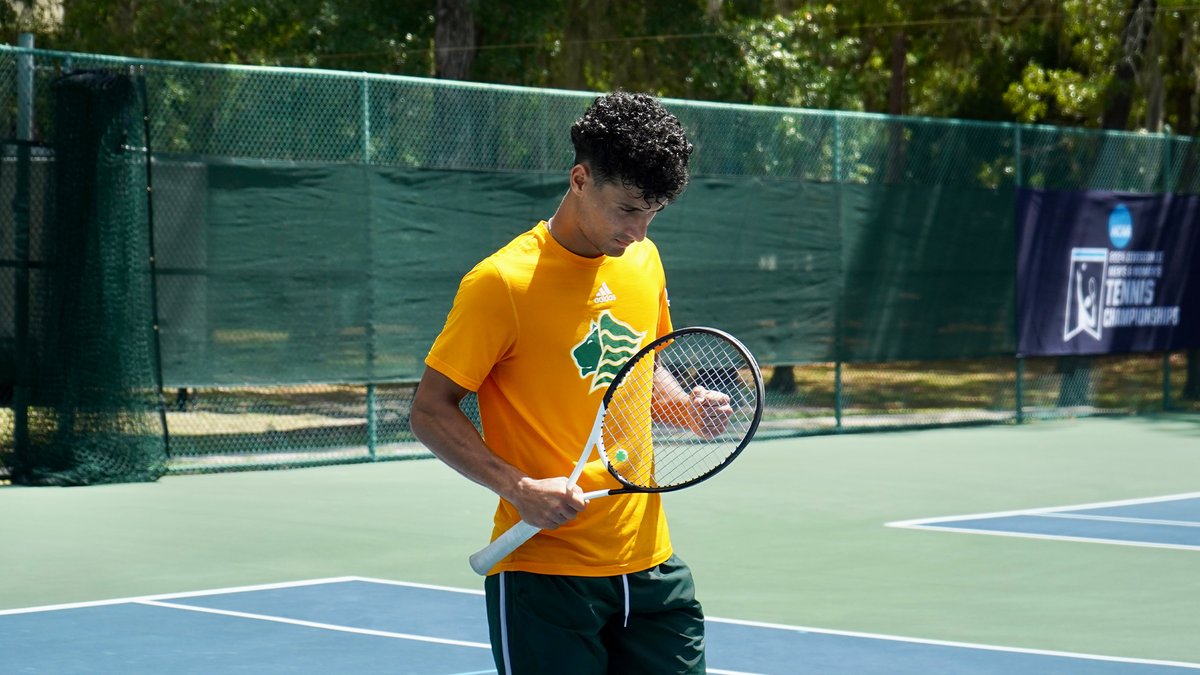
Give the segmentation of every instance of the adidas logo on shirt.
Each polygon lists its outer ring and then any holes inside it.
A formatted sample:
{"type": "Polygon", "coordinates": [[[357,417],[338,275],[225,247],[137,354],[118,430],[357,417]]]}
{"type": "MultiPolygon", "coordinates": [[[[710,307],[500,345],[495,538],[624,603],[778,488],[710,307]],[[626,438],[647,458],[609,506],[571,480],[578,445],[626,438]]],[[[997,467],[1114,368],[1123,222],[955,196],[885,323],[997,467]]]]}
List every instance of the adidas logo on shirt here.
{"type": "Polygon", "coordinates": [[[616,299],[615,295],[608,286],[606,282],[602,282],[601,286],[598,290],[593,300],[593,304],[600,304],[615,301],[616,299]]]}

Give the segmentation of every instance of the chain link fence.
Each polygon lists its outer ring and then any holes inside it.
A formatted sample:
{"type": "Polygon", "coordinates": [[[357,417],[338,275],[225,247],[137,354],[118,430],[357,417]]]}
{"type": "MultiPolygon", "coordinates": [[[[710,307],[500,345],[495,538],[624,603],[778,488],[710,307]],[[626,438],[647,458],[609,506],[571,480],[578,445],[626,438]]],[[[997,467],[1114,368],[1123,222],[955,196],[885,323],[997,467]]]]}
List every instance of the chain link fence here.
{"type": "MultiPolygon", "coordinates": [[[[145,86],[146,135],[130,134],[110,148],[118,163],[154,182],[151,198],[127,225],[153,229],[159,357],[169,472],[184,473],[427,457],[408,429],[408,413],[425,351],[441,326],[459,277],[475,262],[554,210],[572,155],[567,130],[595,94],[455,83],[360,73],[190,64],[4,48],[0,52],[0,147],[0,461],[9,466],[48,404],[31,354],[39,353],[37,287],[43,271],[66,264],[40,243],[64,197],[78,190],[53,178],[63,131],[54,114],[53,84],[66,74],[100,70],[145,86]]],[[[742,337],[763,363],[770,396],[762,436],[1013,422],[1078,415],[1198,411],[1199,355],[1182,352],[1061,358],[1017,358],[1015,343],[1014,192],[1019,188],[1200,193],[1199,146],[1192,138],[668,100],[697,146],[691,188],[654,226],[670,280],[675,324],[714,324],[742,337]],[[726,266],[728,280],[713,288],[713,261],[726,266]]],[[[128,108],[128,128],[140,129],[142,107],[128,108]]],[[[154,401],[158,393],[138,384],[135,399],[154,401]]],[[[470,397],[463,407],[477,421],[477,408],[470,397]]]]}

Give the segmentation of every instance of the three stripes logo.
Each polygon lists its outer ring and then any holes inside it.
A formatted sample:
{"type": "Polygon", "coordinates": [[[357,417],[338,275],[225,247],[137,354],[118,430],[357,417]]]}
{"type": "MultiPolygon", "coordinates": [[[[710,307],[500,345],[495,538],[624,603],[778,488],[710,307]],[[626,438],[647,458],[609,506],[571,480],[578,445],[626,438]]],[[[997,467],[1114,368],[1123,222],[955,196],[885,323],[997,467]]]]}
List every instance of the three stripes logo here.
{"type": "Polygon", "coordinates": [[[615,318],[607,309],[597,319],[592,321],[588,333],[583,340],[572,348],[571,354],[575,364],[579,369],[581,378],[591,377],[591,385],[588,393],[604,389],[610,384],[623,365],[637,352],[646,333],[639,331],[615,318]]]}
{"type": "Polygon", "coordinates": [[[593,304],[601,304],[616,301],[616,296],[608,286],[606,282],[603,281],[593,300],[593,304]]]}

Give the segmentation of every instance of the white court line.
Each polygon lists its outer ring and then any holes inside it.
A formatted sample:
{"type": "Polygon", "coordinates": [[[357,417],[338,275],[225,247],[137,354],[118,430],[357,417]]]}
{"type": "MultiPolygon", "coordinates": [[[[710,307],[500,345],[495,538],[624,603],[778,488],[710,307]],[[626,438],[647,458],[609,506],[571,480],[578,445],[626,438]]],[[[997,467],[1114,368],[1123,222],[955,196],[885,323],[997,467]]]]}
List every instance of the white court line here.
{"type": "Polygon", "coordinates": [[[136,604],[227,616],[328,630],[356,634],[409,640],[456,646],[490,649],[490,644],[387,631],[359,628],[293,619],[282,617],[203,607],[152,600],[139,600],[136,604]]]}
{"type": "MultiPolygon", "coordinates": [[[[731,619],[707,616],[705,620],[710,622],[789,631],[911,643],[1004,652],[1064,657],[1100,661],[1150,665],[1165,665],[1200,670],[1200,663],[1194,663],[1124,657],[1118,657],[1071,652],[1044,650],[906,637],[893,635],[858,632],[731,619]]],[[[478,595],[485,595],[482,590],[432,586],[364,577],[352,577],[359,581],[392,585],[426,588],[478,595]]],[[[730,675],[751,675],[734,671],[715,670],[710,668],[707,672],[730,675]]],[[[1200,497],[1200,492],[1194,495],[1200,497]]]]}
{"type": "Polygon", "coordinates": [[[1105,544],[1149,548],[1180,550],[1200,550],[1200,546],[1188,544],[1175,544],[1079,536],[1046,534],[986,529],[977,527],[951,525],[957,522],[1024,516],[1063,518],[1072,518],[1084,520],[1105,520],[1113,522],[1130,522],[1195,527],[1200,525],[1189,521],[1157,521],[1150,519],[1143,519],[1066,513],[1073,511],[1138,505],[1195,499],[1200,499],[1200,492],[1163,496],[1040,508],[938,517],[889,522],[884,526],[896,528],[954,532],[1031,539],[1105,544]]]}
{"type": "Polygon", "coordinates": [[[243,586],[195,591],[130,597],[30,607],[4,610],[0,610],[0,616],[27,613],[76,609],[142,602],[143,601],[167,600],[235,593],[271,590],[354,581],[361,581],[359,577],[334,577],[316,579],[243,586]]]}
{"type": "MultiPolygon", "coordinates": [[[[0,615],[27,613],[134,603],[191,611],[212,613],[354,633],[441,643],[458,646],[491,649],[488,644],[357,628],[208,608],[172,603],[167,600],[224,594],[350,582],[366,582],[477,595],[484,595],[482,590],[459,588],[354,576],[348,576],[175,593],[7,610],[0,610],[0,615]]],[[[712,617],[706,617],[706,621],[751,627],[929,645],[1023,654],[1051,656],[1107,662],[1168,666],[1189,669],[1200,670],[1200,663],[1184,662],[1002,646],[820,628],[712,617]]],[[[715,675],[756,675],[739,671],[708,669],[715,675]]]]}
{"type": "Polygon", "coordinates": [[[812,633],[928,645],[1035,655],[1064,657],[1097,661],[1169,666],[1200,670],[1200,663],[1183,662],[1127,657],[1119,657],[1061,651],[1011,647],[941,640],[906,637],[892,635],[806,627],[750,621],[706,617],[706,621],[806,633],[812,633]]]}
{"type": "Polygon", "coordinates": [[[1109,516],[1103,516],[1086,514],[1064,513],[1043,513],[1041,514],[1029,514],[1035,517],[1083,520],[1152,525],[1161,525],[1175,527],[1200,527],[1200,522],[1194,521],[1186,521],[1109,516]]]}
{"type": "Polygon", "coordinates": [[[1082,504],[984,513],[937,517],[890,522],[886,526],[901,528],[910,528],[924,525],[965,520],[1005,517],[1023,515],[1034,515],[1067,511],[1135,505],[1192,499],[1200,499],[1200,492],[1164,496],[1082,504]]]}
{"type": "MultiPolygon", "coordinates": [[[[723,670],[716,668],[708,668],[705,673],[713,673],[713,675],[761,675],[756,673],[743,673],[743,671],[737,670],[723,670]]],[[[469,673],[456,673],[453,675],[496,675],[496,669],[488,670],[474,670],[469,673]]]]}
{"type": "Polygon", "coordinates": [[[934,526],[910,525],[903,528],[930,531],[975,534],[1028,539],[1103,544],[1148,548],[1195,551],[1200,549],[1198,545],[1171,544],[1089,537],[1027,533],[1015,531],[992,530],[979,528],[946,526],[934,526]]]}
{"type": "MultiPolygon", "coordinates": [[[[482,590],[354,576],[348,576],[222,588],[197,591],[129,597],[87,602],[70,603],[6,610],[0,610],[0,616],[128,604],[138,604],[274,622],[350,633],[476,648],[490,649],[490,644],[439,638],[410,634],[364,629],[264,615],[194,606],[168,602],[174,600],[219,595],[351,582],[362,582],[483,596],[482,590]]],[[[709,668],[708,672],[717,675],[757,675],[753,673],[709,668]]],[[[492,670],[466,675],[481,675],[497,672],[492,670]]]]}
{"type": "Polygon", "coordinates": [[[483,596],[486,593],[480,589],[469,589],[445,586],[402,581],[398,581],[367,577],[354,576],[356,577],[346,577],[345,580],[355,581],[385,585],[390,585],[458,593],[483,596]]]}

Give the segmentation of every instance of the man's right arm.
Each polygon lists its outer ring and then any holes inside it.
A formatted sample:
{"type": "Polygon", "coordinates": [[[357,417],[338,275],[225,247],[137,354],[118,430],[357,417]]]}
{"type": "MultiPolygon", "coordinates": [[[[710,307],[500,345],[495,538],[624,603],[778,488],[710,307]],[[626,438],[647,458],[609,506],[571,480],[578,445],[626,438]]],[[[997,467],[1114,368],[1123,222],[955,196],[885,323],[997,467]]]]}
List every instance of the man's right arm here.
{"type": "Polygon", "coordinates": [[[534,479],[497,456],[486,444],[468,417],[460,410],[459,403],[470,392],[433,368],[426,368],[415,395],[410,421],[414,434],[437,457],[464,476],[488,488],[515,506],[525,521],[542,529],[553,529],[573,519],[586,505],[577,486],[568,487],[566,477],[534,479]]]}

